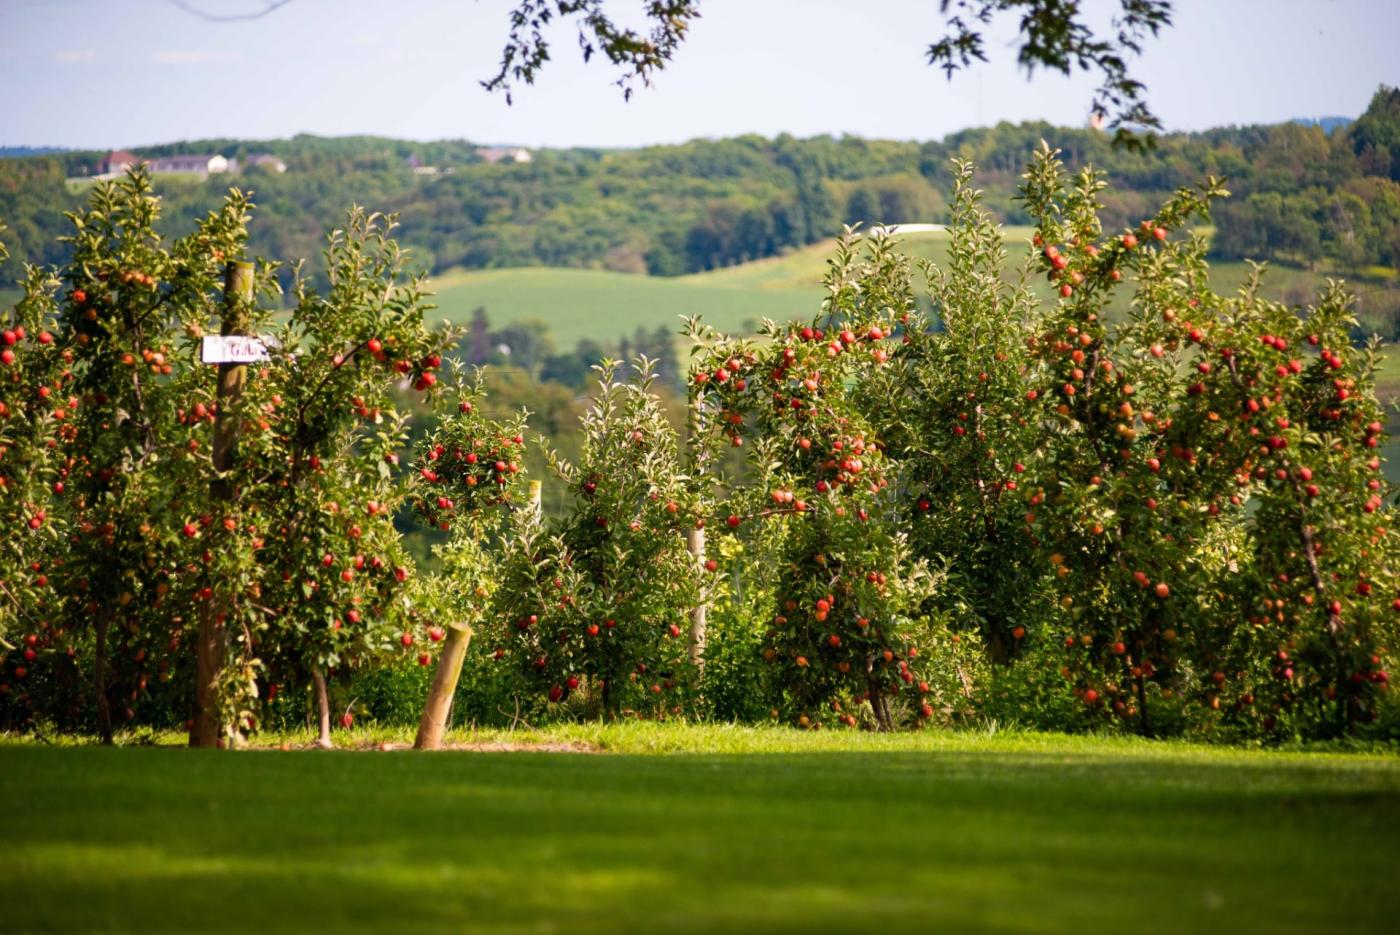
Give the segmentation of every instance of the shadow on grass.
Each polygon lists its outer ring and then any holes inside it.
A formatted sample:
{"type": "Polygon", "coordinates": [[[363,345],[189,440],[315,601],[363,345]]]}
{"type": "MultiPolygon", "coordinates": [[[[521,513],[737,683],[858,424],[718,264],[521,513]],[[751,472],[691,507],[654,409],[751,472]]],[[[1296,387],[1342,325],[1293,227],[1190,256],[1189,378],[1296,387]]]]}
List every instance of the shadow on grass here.
{"type": "Polygon", "coordinates": [[[1044,931],[1093,926],[1122,931],[1380,929],[1400,908],[1400,896],[1388,881],[1400,850],[1400,771],[1391,764],[1349,760],[1201,762],[1148,757],[1042,753],[909,752],[657,756],[537,754],[216,753],[181,750],[0,748],[0,790],[11,804],[10,844],[0,855],[0,892],[7,929],[275,930],[655,929],[1044,931]]]}

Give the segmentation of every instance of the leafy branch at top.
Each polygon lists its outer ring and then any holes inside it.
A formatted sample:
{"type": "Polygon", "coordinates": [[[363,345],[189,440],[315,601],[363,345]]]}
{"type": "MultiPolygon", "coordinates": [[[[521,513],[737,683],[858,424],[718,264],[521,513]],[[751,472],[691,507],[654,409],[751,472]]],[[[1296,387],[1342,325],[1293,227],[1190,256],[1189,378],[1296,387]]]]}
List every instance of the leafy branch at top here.
{"type": "Polygon", "coordinates": [[[683,40],[692,20],[699,17],[698,0],[648,0],[643,12],[652,29],[645,34],[631,28],[620,27],[603,11],[604,0],[521,0],[510,15],[510,29],[497,75],[481,83],[489,91],[504,91],[508,103],[512,102],[512,83],[519,81],[532,85],[539,70],[550,57],[550,45],[543,33],[552,21],[574,18],[578,21],[578,42],[586,63],[599,51],[623,71],[616,83],[623,91],[624,99],[631,99],[634,80],[650,87],[653,72],[663,69],[683,40]]]}
{"type": "Polygon", "coordinates": [[[1132,129],[1158,130],[1162,125],[1144,101],[1145,86],[1129,75],[1128,58],[1141,54],[1143,42],[1171,24],[1172,0],[1120,0],[1120,12],[1112,19],[1107,39],[1100,36],[1083,20],[1080,4],[1071,0],[941,0],[940,11],[947,16],[947,34],[927,49],[929,64],[942,67],[949,76],[976,60],[987,61],[982,30],[997,14],[1017,10],[1021,13],[1019,28],[1022,39],[1017,61],[1031,72],[1039,66],[1069,75],[1073,69],[1099,72],[1103,79],[1093,96],[1092,113],[1101,118],[1111,118],[1108,125],[1116,131],[1115,142],[1139,149],[1151,139],[1134,135],[1132,129]]]}

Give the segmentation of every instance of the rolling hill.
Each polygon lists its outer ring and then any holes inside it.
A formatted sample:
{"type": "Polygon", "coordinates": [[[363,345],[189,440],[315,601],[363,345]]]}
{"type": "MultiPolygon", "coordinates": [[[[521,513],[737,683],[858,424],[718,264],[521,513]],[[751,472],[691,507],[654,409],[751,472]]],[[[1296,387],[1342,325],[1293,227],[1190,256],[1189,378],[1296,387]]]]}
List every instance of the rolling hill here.
{"type": "MultiPolygon", "coordinates": [[[[493,326],[532,318],[546,324],[559,347],[570,347],[583,337],[606,341],[633,333],[640,326],[652,330],[659,324],[679,326],[680,316],[699,315],[720,330],[731,330],[765,317],[780,320],[811,317],[818,312],[823,293],[821,281],[836,241],[828,240],[775,257],[679,277],[661,277],[596,270],[537,267],[451,271],[430,281],[441,316],[464,325],[477,307],[484,307],[493,326]]],[[[1290,303],[1303,303],[1326,279],[1322,274],[1281,266],[1269,268],[1264,279],[1266,295],[1290,303]]],[[[900,241],[911,256],[939,263],[946,262],[948,233],[941,231],[900,236],[900,241]]],[[[1246,263],[1218,261],[1211,264],[1215,289],[1225,295],[1239,288],[1250,274],[1246,263]]],[[[1011,267],[1017,267],[1029,249],[1030,228],[1010,227],[1005,230],[1011,267]]],[[[1047,302],[1054,295],[1046,282],[1036,281],[1036,288],[1047,302]]]]}
{"type": "MultiPolygon", "coordinates": [[[[659,277],[602,271],[534,267],[451,272],[430,281],[441,315],[454,322],[465,323],[477,307],[485,307],[493,326],[532,318],[545,323],[561,348],[584,338],[606,340],[632,333],[639,326],[651,329],[660,324],[679,324],[681,316],[698,315],[719,329],[737,329],[765,317],[780,320],[810,317],[818,312],[823,293],[821,281],[836,242],[832,239],[782,255],[682,277],[659,277]]],[[[939,231],[900,237],[910,255],[940,261],[946,259],[947,233],[939,231]]],[[[1013,228],[1007,232],[1015,260],[1028,248],[1029,229],[1013,228]]]]}

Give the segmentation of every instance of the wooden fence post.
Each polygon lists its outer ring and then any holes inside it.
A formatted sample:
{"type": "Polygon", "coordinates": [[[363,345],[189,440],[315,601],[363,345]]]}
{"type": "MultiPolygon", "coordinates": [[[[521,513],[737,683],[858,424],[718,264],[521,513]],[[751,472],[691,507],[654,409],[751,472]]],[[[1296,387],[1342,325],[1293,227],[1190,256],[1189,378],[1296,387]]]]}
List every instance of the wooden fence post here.
{"type": "MultiPolygon", "coordinates": [[[[226,725],[220,723],[217,692],[227,653],[225,628],[232,596],[223,586],[215,588],[215,597],[206,604],[199,617],[197,648],[197,677],[194,718],[188,742],[191,747],[216,747],[226,725]]],[[[217,503],[232,504],[236,495],[231,480],[224,475],[233,468],[236,450],[239,414],[237,409],[246,381],[246,364],[221,363],[218,371],[216,420],[211,456],[215,473],[210,490],[211,499],[217,503]]],[[[230,262],[226,265],[221,335],[245,335],[248,329],[254,289],[254,265],[249,262],[230,262]]]]}

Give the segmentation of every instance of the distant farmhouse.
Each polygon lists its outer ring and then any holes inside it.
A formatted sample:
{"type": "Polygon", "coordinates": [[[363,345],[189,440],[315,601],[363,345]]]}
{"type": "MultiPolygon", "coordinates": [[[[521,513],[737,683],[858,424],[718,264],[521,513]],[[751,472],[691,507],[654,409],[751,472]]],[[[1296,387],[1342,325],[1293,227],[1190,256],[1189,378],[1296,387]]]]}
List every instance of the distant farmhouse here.
{"type": "Polygon", "coordinates": [[[220,155],[176,155],[151,159],[148,163],[153,174],[194,174],[207,175],[213,173],[222,173],[230,171],[231,164],[227,158],[220,155]]]}
{"type": "MultiPolygon", "coordinates": [[[[112,151],[100,162],[98,178],[113,178],[121,175],[137,164],[146,164],[153,174],[180,174],[205,176],[215,174],[237,172],[240,168],[238,162],[217,154],[178,155],[148,158],[138,156],[128,151],[112,151]]],[[[284,161],[270,154],[251,154],[246,159],[248,166],[257,166],[276,173],[284,173],[287,167],[284,161]]]]}
{"type": "Polygon", "coordinates": [[[493,164],[505,161],[517,163],[528,163],[532,161],[532,154],[529,149],[518,147],[480,147],[475,150],[476,155],[485,161],[493,164]]]}
{"type": "Polygon", "coordinates": [[[111,177],[122,174],[141,161],[136,155],[127,151],[112,151],[100,162],[98,176],[111,177]]]}

